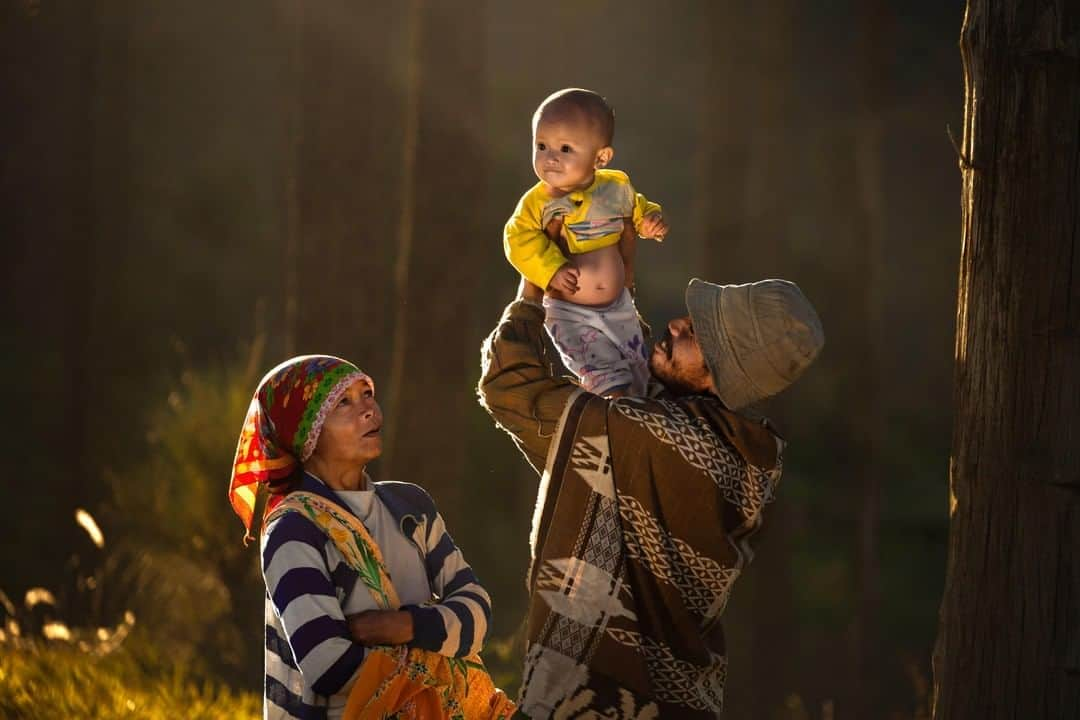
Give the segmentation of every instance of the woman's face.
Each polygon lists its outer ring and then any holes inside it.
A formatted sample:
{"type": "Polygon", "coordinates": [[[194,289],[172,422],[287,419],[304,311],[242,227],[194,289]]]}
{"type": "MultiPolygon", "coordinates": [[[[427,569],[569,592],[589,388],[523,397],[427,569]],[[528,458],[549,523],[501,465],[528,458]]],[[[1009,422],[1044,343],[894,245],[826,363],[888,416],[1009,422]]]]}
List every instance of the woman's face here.
{"type": "Polygon", "coordinates": [[[364,465],[381,455],[382,449],[381,429],[383,421],[382,412],[374,397],[374,390],[367,380],[357,380],[348,387],[336,406],[329,411],[319,436],[313,455],[319,457],[322,461],[334,464],[349,464],[364,465]]]}

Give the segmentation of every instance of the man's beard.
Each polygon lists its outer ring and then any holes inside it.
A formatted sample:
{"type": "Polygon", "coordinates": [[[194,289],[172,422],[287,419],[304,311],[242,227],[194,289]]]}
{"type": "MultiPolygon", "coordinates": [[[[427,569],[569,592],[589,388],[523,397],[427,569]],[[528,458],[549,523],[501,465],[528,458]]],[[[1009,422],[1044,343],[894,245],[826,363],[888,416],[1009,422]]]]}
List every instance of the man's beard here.
{"type": "Polygon", "coordinates": [[[654,347],[658,347],[666,356],[667,362],[662,368],[655,365],[651,354],[648,363],[650,372],[668,391],[676,395],[684,395],[701,394],[705,391],[694,384],[689,377],[689,373],[675,360],[671,342],[672,338],[670,330],[666,329],[661,339],[654,347]]]}

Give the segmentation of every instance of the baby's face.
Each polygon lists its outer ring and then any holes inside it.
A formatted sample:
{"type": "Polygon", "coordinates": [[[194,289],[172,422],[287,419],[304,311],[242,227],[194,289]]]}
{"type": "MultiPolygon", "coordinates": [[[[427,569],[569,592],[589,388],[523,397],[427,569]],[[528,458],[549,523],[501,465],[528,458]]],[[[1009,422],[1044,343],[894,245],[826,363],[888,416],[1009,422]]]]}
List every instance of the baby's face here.
{"type": "Polygon", "coordinates": [[[533,144],[533,160],[534,170],[538,178],[552,188],[564,192],[585,189],[593,180],[595,170],[606,165],[604,150],[606,146],[594,128],[585,119],[556,117],[548,119],[542,115],[534,131],[533,144]]]}

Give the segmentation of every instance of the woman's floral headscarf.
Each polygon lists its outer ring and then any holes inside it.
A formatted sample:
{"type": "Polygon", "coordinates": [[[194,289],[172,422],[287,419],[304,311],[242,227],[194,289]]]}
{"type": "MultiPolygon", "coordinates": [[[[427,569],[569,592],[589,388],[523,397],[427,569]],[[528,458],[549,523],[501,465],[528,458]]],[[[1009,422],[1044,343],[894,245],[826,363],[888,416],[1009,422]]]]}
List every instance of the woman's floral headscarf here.
{"type": "MultiPolygon", "coordinates": [[[[333,409],[348,387],[357,380],[365,380],[374,387],[370,378],[351,363],[336,357],[321,355],[307,355],[290,359],[271,370],[260,383],[250,405],[238,443],[228,494],[230,503],[250,534],[259,483],[266,483],[272,493],[287,488],[287,484],[275,482],[289,477],[313,452],[327,414],[333,409]]],[[[267,510],[277,504],[272,498],[267,510]]]]}

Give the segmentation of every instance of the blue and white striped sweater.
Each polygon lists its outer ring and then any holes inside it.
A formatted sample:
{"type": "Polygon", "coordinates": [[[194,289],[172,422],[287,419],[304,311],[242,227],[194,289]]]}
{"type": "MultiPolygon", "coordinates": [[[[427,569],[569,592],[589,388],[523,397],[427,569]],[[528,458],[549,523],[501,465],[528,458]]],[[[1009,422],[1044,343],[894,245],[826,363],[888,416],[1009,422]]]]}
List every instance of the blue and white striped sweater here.
{"type": "MultiPolygon", "coordinates": [[[[276,520],[263,534],[263,569],[267,590],[264,717],[273,719],[324,718],[336,715],[365,655],[365,649],[350,640],[343,607],[353,612],[375,606],[362,585],[324,533],[302,516],[292,512],[276,520]]],[[[419,551],[415,561],[427,579],[421,593],[429,592],[438,601],[433,606],[404,605],[413,616],[414,639],[411,645],[449,656],[466,656],[481,649],[490,616],[490,599],[450,537],[430,497],[423,489],[409,483],[374,483],[375,493],[404,537],[419,551]]],[[[305,474],[300,489],[327,497],[349,511],[351,507],[316,478],[305,474]]],[[[399,578],[418,568],[411,567],[408,552],[395,568],[393,554],[382,548],[392,576],[399,578]]]]}

